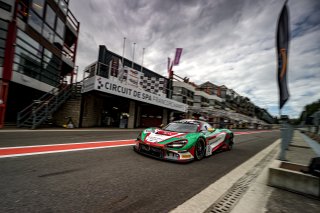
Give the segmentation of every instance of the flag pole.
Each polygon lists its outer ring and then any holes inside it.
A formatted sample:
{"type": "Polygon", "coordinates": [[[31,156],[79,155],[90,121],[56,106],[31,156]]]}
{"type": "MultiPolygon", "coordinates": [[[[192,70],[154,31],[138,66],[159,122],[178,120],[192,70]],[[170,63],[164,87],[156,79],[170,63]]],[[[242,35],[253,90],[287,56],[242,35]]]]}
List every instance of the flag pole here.
{"type": "Polygon", "coordinates": [[[132,68],[134,68],[134,59],[135,51],[135,47],[136,43],[133,43],[133,53],[132,64],[132,68]]]}
{"type": "Polygon", "coordinates": [[[143,66],[144,58],[145,48],[143,48],[142,55],[141,69],[141,73],[143,70],[143,66]]]}
{"type": "Polygon", "coordinates": [[[122,65],[124,68],[124,60],[125,46],[125,42],[126,38],[125,36],[123,42],[123,46],[122,59],[122,65]]]}

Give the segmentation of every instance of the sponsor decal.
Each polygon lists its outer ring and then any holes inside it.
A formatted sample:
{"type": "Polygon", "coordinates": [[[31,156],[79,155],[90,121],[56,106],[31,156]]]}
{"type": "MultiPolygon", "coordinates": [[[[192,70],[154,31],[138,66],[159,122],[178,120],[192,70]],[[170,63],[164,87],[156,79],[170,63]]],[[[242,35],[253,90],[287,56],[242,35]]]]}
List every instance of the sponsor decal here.
{"type": "Polygon", "coordinates": [[[181,158],[185,159],[186,158],[191,158],[193,156],[190,154],[183,154],[182,153],[181,158]]]}

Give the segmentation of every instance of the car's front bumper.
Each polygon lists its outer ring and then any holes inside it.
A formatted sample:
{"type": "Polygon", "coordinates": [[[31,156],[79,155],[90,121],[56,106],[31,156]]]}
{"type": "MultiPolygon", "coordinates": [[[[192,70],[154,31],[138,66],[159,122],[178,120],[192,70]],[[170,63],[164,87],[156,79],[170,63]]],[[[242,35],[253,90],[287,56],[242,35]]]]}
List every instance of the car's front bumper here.
{"type": "Polygon", "coordinates": [[[133,148],[134,148],[134,152],[135,151],[142,154],[156,158],[170,161],[181,162],[188,162],[194,160],[194,158],[192,154],[188,151],[181,151],[181,152],[173,150],[169,150],[162,147],[153,146],[149,144],[147,144],[140,142],[137,141],[133,148]]]}

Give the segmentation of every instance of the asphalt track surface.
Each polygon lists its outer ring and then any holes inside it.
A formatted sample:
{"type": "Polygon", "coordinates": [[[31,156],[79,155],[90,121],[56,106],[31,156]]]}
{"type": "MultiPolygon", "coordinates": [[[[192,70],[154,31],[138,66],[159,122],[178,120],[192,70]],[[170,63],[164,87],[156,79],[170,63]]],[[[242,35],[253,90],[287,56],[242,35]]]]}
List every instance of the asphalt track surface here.
{"type": "MultiPolygon", "coordinates": [[[[219,153],[199,161],[186,164],[171,163],[150,158],[133,152],[132,146],[128,146],[112,148],[48,154],[16,157],[0,159],[0,212],[167,212],[187,200],[266,147],[279,138],[279,131],[272,132],[236,136],[236,142],[233,151],[219,153]]],[[[28,132],[10,133],[0,132],[0,147],[71,143],[90,141],[113,140],[121,140],[135,138],[137,134],[133,131],[129,132],[84,132],[28,132]]]]}

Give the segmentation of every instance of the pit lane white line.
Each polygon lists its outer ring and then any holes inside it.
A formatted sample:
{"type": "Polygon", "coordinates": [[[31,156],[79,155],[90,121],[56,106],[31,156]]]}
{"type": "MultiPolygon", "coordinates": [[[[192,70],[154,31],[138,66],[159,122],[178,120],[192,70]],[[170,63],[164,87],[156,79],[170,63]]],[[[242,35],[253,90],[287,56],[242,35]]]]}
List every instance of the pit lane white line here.
{"type": "MultiPolygon", "coordinates": [[[[108,143],[108,142],[110,143],[115,142],[114,140],[112,141],[103,141],[87,142],[70,143],[56,144],[39,145],[24,146],[8,147],[1,147],[0,150],[4,149],[8,149],[25,148],[42,147],[44,147],[59,146],[70,145],[87,144],[96,144],[104,142],[104,143],[108,143]]],[[[134,139],[128,139],[124,140],[115,140],[118,142],[125,141],[136,140],[134,139]]],[[[114,147],[116,147],[115,145],[114,147]]]]}
{"type": "Polygon", "coordinates": [[[17,154],[2,156],[0,156],[0,158],[5,158],[18,157],[23,156],[38,155],[45,154],[56,153],[69,152],[78,151],[89,150],[102,149],[109,148],[122,147],[127,146],[131,146],[134,144],[127,144],[129,145],[124,145],[110,146],[100,147],[88,148],[84,148],[68,150],[49,151],[47,152],[38,152],[22,154],[17,154]]]}

